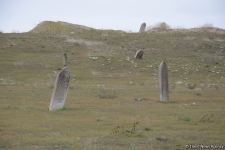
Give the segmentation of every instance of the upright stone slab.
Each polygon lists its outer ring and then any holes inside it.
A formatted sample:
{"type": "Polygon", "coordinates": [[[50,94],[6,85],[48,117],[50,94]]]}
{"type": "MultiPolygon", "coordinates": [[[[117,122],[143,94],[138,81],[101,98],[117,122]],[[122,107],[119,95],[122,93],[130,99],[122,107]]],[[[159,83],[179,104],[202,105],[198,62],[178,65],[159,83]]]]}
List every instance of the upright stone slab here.
{"type": "Polygon", "coordinates": [[[141,33],[145,32],[146,28],[146,23],[142,23],[139,30],[139,33],[141,33]]]}
{"type": "Polygon", "coordinates": [[[161,102],[165,102],[169,100],[169,93],[168,78],[168,70],[166,62],[162,61],[159,67],[159,79],[160,95],[160,100],[161,102]]]}
{"type": "Polygon", "coordinates": [[[63,108],[65,103],[68,91],[69,84],[70,78],[70,74],[69,70],[67,66],[67,56],[65,53],[64,56],[65,58],[64,67],[61,72],[59,72],[56,79],[55,84],[54,90],[52,95],[50,104],[49,109],[49,111],[55,111],[63,108]]]}
{"type": "Polygon", "coordinates": [[[140,50],[136,51],[134,58],[139,59],[143,59],[144,50],[143,52],[143,50],[140,50]]]}

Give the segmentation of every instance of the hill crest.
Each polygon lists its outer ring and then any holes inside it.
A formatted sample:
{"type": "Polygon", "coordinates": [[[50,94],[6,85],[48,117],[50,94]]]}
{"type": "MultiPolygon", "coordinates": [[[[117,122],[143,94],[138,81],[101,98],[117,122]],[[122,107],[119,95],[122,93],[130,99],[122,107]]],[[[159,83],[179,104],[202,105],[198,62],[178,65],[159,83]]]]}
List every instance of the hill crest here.
{"type": "Polygon", "coordinates": [[[92,30],[94,29],[86,26],[75,24],[59,21],[56,22],[52,21],[44,21],[40,23],[29,32],[38,33],[46,32],[59,33],[66,33],[70,32],[70,33],[74,31],[91,30],[92,30]]]}

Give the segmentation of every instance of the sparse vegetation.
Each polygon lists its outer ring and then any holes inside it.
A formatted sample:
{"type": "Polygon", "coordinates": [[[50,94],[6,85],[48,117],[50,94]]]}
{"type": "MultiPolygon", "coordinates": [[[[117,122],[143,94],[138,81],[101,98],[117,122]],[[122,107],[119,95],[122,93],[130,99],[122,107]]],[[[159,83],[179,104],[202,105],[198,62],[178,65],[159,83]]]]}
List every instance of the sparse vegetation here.
{"type": "Polygon", "coordinates": [[[187,122],[191,122],[192,121],[191,117],[185,116],[181,116],[183,117],[179,117],[179,120],[187,122]]]}
{"type": "Polygon", "coordinates": [[[108,89],[102,88],[100,89],[99,90],[98,97],[101,99],[113,99],[117,97],[115,90],[112,89],[108,89]]]}
{"type": "Polygon", "coordinates": [[[172,28],[167,24],[168,23],[162,22],[160,23],[159,23],[150,28],[149,27],[149,31],[155,31],[160,32],[167,31],[172,28]]]}
{"type": "Polygon", "coordinates": [[[199,144],[206,143],[213,143],[224,144],[225,133],[225,98],[225,34],[221,32],[194,31],[190,30],[171,32],[171,30],[164,32],[128,33],[120,31],[87,29],[83,27],[54,22],[38,26],[30,32],[24,33],[7,33],[0,34],[0,120],[0,149],[7,150],[45,150],[62,149],[75,150],[85,149],[124,150],[129,149],[152,150],[184,149],[187,143],[199,144]],[[54,113],[49,112],[48,108],[56,75],[63,65],[62,54],[67,51],[70,71],[72,76],[76,76],[76,79],[71,78],[70,87],[65,108],[54,113]],[[158,65],[166,57],[168,64],[169,83],[171,103],[159,103],[158,65]],[[141,48],[145,48],[142,61],[133,59],[135,52],[141,48]],[[191,89],[187,88],[188,83],[195,83],[195,88],[191,89]],[[202,93],[198,97],[196,93],[202,93]]]}

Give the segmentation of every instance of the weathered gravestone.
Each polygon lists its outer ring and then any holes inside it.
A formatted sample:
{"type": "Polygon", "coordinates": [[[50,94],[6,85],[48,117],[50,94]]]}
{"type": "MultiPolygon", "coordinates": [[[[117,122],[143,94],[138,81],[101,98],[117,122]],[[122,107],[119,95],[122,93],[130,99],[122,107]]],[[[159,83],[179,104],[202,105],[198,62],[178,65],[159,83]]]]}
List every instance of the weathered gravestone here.
{"type": "Polygon", "coordinates": [[[136,51],[136,53],[134,57],[134,58],[139,59],[143,59],[144,50],[143,52],[143,50],[140,50],[136,51]]]}
{"type": "Polygon", "coordinates": [[[141,33],[145,32],[146,28],[146,23],[142,23],[139,30],[139,33],[141,33]]]}
{"type": "Polygon", "coordinates": [[[166,62],[162,61],[159,67],[159,79],[160,95],[160,100],[161,102],[165,102],[169,100],[169,93],[168,78],[168,70],[166,62]]]}
{"type": "Polygon", "coordinates": [[[66,100],[69,84],[70,78],[70,74],[69,70],[67,66],[67,56],[65,52],[64,57],[64,61],[65,59],[64,66],[64,67],[61,72],[59,72],[56,79],[55,84],[54,90],[52,95],[50,104],[49,109],[49,111],[55,111],[63,108],[66,100]]]}

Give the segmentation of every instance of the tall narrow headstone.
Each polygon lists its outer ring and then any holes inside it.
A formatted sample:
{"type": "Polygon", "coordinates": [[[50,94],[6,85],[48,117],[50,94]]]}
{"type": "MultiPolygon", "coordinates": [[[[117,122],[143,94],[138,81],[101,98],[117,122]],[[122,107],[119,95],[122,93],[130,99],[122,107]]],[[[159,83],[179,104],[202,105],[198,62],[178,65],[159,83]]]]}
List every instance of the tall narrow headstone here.
{"type": "Polygon", "coordinates": [[[145,22],[141,24],[139,31],[139,33],[141,33],[145,32],[146,28],[146,23],[145,22]]]}
{"type": "Polygon", "coordinates": [[[63,108],[65,103],[68,91],[69,84],[70,78],[70,74],[69,70],[67,66],[67,56],[65,52],[64,57],[64,68],[58,74],[56,79],[55,84],[54,90],[51,99],[49,109],[49,111],[55,111],[63,108]]]}
{"type": "Polygon", "coordinates": [[[161,102],[165,102],[169,100],[169,93],[168,78],[168,70],[166,62],[162,61],[159,67],[159,79],[160,95],[160,100],[161,102]]]}

